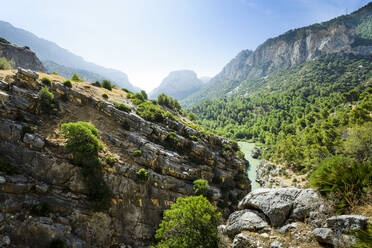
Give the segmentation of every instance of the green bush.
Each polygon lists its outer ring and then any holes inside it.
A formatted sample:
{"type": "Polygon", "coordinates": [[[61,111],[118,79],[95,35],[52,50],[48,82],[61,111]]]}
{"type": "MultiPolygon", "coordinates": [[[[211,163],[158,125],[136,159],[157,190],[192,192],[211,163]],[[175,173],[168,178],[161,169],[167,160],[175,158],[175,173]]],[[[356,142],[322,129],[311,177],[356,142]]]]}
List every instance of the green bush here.
{"type": "Polygon", "coordinates": [[[22,129],[22,133],[24,134],[28,133],[33,134],[35,131],[35,127],[31,126],[23,126],[22,129]]]}
{"type": "Polygon", "coordinates": [[[127,93],[132,93],[132,92],[125,88],[122,88],[123,91],[127,93]]]}
{"type": "Polygon", "coordinates": [[[372,240],[372,224],[369,223],[367,227],[367,230],[361,230],[353,233],[356,238],[356,244],[352,247],[357,248],[371,248],[372,240]]]}
{"type": "Polygon", "coordinates": [[[102,96],[104,99],[108,99],[108,95],[105,93],[103,93],[102,96]]]}
{"type": "Polygon", "coordinates": [[[4,57],[1,57],[0,60],[0,70],[10,70],[14,68],[14,62],[10,60],[8,60],[4,57]]]}
{"type": "Polygon", "coordinates": [[[74,73],[71,78],[70,80],[73,81],[78,82],[82,82],[83,80],[83,79],[79,77],[76,73],[74,73]]]}
{"type": "Polygon", "coordinates": [[[175,247],[180,248],[200,247],[207,248],[214,248],[218,247],[219,240],[217,231],[217,227],[221,222],[221,213],[217,212],[215,207],[203,196],[189,196],[191,197],[178,198],[176,203],[172,204],[170,209],[164,211],[164,216],[159,228],[156,232],[155,238],[160,242],[153,248],[175,247]]]}
{"type": "Polygon", "coordinates": [[[208,193],[209,187],[208,181],[204,179],[198,179],[193,182],[193,190],[196,195],[202,195],[206,197],[208,193]]]}
{"type": "Polygon", "coordinates": [[[114,156],[110,155],[106,155],[105,157],[105,161],[108,165],[112,166],[118,161],[114,156]]]}
{"type": "Polygon", "coordinates": [[[167,106],[167,107],[176,111],[180,111],[182,109],[180,104],[179,103],[177,99],[173,98],[162,93],[158,95],[157,102],[161,105],[167,106]]]}
{"type": "Polygon", "coordinates": [[[30,210],[30,212],[32,215],[41,216],[48,216],[51,210],[51,209],[48,203],[44,202],[44,203],[32,206],[30,210]]]}
{"type": "Polygon", "coordinates": [[[12,165],[4,158],[0,156],[0,171],[3,172],[8,175],[12,175],[16,173],[17,173],[17,172],[16,168],[12,165]]]}
{"type": "Polygon", "coordinates": [[[98,157],[98,152],[103,149],[103,145],[98,138],[98,130],[90,123],[78,121],[80,122],[62,124],[62,132],[67,140],[65,147],[67,151],[71,152],[73,156],[73,163],[83,168],[82,172],[88,187],[88,199],[92,202],[94,209],[99,210],[107,209],[110,205],[111,197],[111,191],[103,179],[102,170],[102,166],[98,157]]]}
{"type": "Polygon", "coordinates": [[[72,153],[77,162],[81,162],[81,160],[85,160],[85,157],[90,155],[93,156],[97,156],[98,152],[104,147],[98,138],[98,130],[92,124],[85,122],[80,121],[78,122],[73,122],[62,124],[62,132],[67,140],[67,142],[65,146],[67,151],[72,153]]]}
{"type": "Polygon", "coordinates": [[[324,159],[312,174],[310,178],[311,185],[317,188],[322,194],[335,199],[337,204],[336,208],[341,212],[346,208],[352,207],[361,202],[364,198],[367,192],[371,189],[372,183],[372,166],[370,162],[361,162],[351,158],[339,155],[324,159]]]}
{"type": "Polygon", "coordinates": [[[138,157],[142,155],[142,151],[138,149],[133,151],[133,156],[138,157]]]}
{"type": "Polygon", "coordinates": [[[129,112],[131,111],[131,107],[128,106],[124,104],[120,104],[116,102],[113,102],[113,104],[115,107],[116,108],[122,111],[129,112]]]}
{"type": "Polygon", "coordinates": [[[149,176],[149,172],[143,168],[142,168],[136,172],[137,178],[142,181],[147,181],[149,176]]]}
{"type": "Polygon", "coordinates": [[[63,84],[65,87],[72,88],[72,84],[70,80],[66,80],[66,82],[65,80],[63,84]]]}
{"type": "Polygon", "coordinates": [[[106,80],[102,80],[102,87],[111,91],[115,86],[115,85],[110,82],[112,81],[106,80]]]}
{"type": "Polygon", "coordinates": [[[97,82],[92,83],[92,85],[98,87],[102,87],[102,85],[99,81],[95,81],[97,82]]]}
{"type": "Polygon", "coordinates": [[[43,77],[41,80],[41,82],[45,85],[49,86],[50,87],[52,83],[50,79],[46,77],[43,77]]]}
{"type": "Polygon", "coordinates": [[[48,113],[57,112],[58,110],[58,102],[56,102],[54,98],[54,94],[50,92],[46,86],[43,86],[39,93],[41,105],[41,109],[45,112],[48,113]]]}
{"type": "Polygon", "coordinates": [[[50,248],[67,248],[67,243],[66,245],[65,241],[62,240],[57,238],[58,239],[53,239],[50,244],[49,247],[50,248]]]}
{"type": "Polygon", "coordinates": [[[145,101],[146,100],[148,99],[148,96],[146,92],[147,91],[141,90],[140,93],[145,101]]]}
{"type": "Polygon", "coordinates": [[[164,120],[164,116],[165,112],[164,111],[161,107],[148,102],[143,102],[143,103],[139,105],[136,112],[140,115],[140,116],[149,121],[156,122],[163,122],[164,120]]]}
{"type": "Polygon", "coordinates": [[[50,74],[54,75],[58,75],[60,74],[54,71],[50,74]]]}

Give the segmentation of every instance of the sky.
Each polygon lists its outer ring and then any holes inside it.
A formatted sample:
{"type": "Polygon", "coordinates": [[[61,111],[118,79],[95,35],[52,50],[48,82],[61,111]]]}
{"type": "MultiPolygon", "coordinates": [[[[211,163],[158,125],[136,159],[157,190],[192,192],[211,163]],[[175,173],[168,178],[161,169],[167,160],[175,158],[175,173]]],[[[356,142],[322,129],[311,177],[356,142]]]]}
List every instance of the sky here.
{"type": "Polygon", "coordinates": [[[163,78],[172,71],[186,69],[194,70],[199,76],[213,76],[220,72],[223,67],[242,50],[247,49],[253,50],[264,41],[292,29],[328,20],[343,14],[352,12],[367,4],[371,0],[65,0],[61,1],[39,0],[1,0],[0,20],[6,21],[17,27],[25,29],[42,38],[52,41],[91,62],[107,67],[121,70],[127,74],[131,83],[149,92],[160,84],[163,78]]]}

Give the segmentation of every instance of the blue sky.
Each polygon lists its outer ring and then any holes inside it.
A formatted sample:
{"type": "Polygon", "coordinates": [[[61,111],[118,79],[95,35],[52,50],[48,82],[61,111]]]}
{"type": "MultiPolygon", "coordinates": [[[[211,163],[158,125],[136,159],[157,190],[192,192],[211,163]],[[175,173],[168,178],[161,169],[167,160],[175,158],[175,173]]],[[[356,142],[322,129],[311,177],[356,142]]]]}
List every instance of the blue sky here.
{"type": "Polygon", "coordinates": [[[149,91],[157,86],[170,71],[182,69],[192,69],[200,76],[214,76],[242,49],[253,49],[270,37],[274,37],[291,29],[327,20],[357,9],[367,4],[370,0],[65,0],[61,1],[39,0],[10,0],[1,2],[0,19],[32,32],[38,36],[52,41],[92,62],[108,67],[119,69],[128,74],[130,80],[133,84],[149,91]]]}

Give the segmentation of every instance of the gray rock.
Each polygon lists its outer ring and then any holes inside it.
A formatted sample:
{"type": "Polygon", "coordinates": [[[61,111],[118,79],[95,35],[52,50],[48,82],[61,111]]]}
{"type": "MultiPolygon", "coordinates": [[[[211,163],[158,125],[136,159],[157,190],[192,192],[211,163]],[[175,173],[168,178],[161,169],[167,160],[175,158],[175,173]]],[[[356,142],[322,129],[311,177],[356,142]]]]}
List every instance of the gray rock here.
{"type": "Polygon", "coordinates": [[[310,215],[310,212],[317,210],[323,202],[322,200],[314,190],[310,189],[286,188],[263,188],[252,191],[242,199],[239,203],[239,209],[249,208],[258,209],[264,213],[269,218],[272,225],[276,227],[283,226],[287,220],[304,220],[304,218],[310,215]]]}
{"type": "Polygon", "coordinates": [[[270,248],[281,248],[282,247],[282,243],[276,240],[274,241],[270,244],[270,248]]]}
{"type": "Polygon", "coordinates": [[[23,141],[24,143],[29,144],[33,147],[39,148],[40,149],[44,147],[45,143],[41,138],[33,134],[27,133],[24,136],[23,141]]]}
{"type": "Polygon", "coordinates": [[[249,234],[245,233],[241,233],[237,235],[236,235],[233,241],[233,248],[253,248],[257,247],[255,245],[251,243],[250,239],[249,234]]]}
{"type": "Polygon", "coordinates": [[[4,184],[6,181],[6,179],[2,176],[0,176],[0,184],[4,184]]]}
{"type": "Polygon", "coordinates": [[[328,244],[333,244],[334,236],[334,234],[332,230],[328,228],[317,228],[313,230],[313,234],[317,240],[318,242],[328,244]]]}
{"type": "Polygon", "coordinates": [[[225,234],[226,232],[226,227],[228,226],[224,225],[219,225],[217,228],[218,233],[225,234]]]}
{"type": "Polygon", "coordinates": [[[240,210],[242,211],[237,211],[230,215],[229,218],[228,223],[229,223],[226,228],[226,231],[229,236],[233,236],[243,231],[244,230],[250,231],[254,231],[262,229],[268,226],[268,224],[265,220],[263,215],[258,212],[254,210],[240,210]]]}
{"type": "Polygon", "coordinates": [[[355,231],[362,230],[366,229],[368,222],[369,218],[364,216],[358,215],[341,215],[339,216],[334,216],[330,218],[327,219],[327,227],[332,229],[332,230],[336,232],[347,233],[351,231],[355,231]]]}
{"type": "Polygon", "coordinates": [[[280,233],[284,235],[285,234],[289,231],[293,230],[297,228],[297,223],[292,223],[288,224],[280,228],[280,233]]]}
{"type": "Polygon", "coordinates": [[[4,236],[2,241],[4,241],[2,242],[6,245],[10,245],[11,241],[9,237],[10,236],[4,236]]]}
{"type": "Polygon", "coordinates": [[[43,184],[41,185],[37,185],[35,186],[36,192],[41,193],[46,193],[48,190],[49,186],[47,184],[43,184]]]}
{"type": "Polygon", "coordinates": [[[253,208],[261,210],[265,215],[269,218],[272,225],[278,227],[283,225],[287,219],[293,206],[295,200],[301,189],[293,188],[279,188],[275,189],[263,188],[251,192],[243,198],[243,199],[239,204],[239,209],[248,208],[253,208]]]}
{"type": "Polygon", "coordinates": [[[0,90],[8,90],[9,84],[6,82],[2,80],[0,80],[0,90]]]}

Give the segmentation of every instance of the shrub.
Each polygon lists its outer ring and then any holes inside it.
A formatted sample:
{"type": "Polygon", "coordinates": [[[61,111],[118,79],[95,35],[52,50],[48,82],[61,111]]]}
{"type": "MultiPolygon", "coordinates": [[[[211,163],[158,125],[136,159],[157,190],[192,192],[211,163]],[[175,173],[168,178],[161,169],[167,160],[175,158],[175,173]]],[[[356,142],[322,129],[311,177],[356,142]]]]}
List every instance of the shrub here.
{"type": "Polygon", "coordinates": [[[48,216],[51,210],[49,204],[45,202],[44,203],[32,206],[30,210],[30,212],[32,215],[41,216],[48,216]]]}
{"type": "Polygon", "coordinates": [[[52,83],[50,79],[46,77],[43,77],[41,80],[41,81],[44,85],[51,86],[52,83]]]}
{"type": "Polygon", "coordinates": [[[105,161],[108,165],[112,166],[118,161],[114,156],[110,155],[106,155],[105,157],[105,161]]]}
{"type": "Polygon", "coordinates": [[[142,155],[142,151],[138,149],[133,151],[133,155],[136,157],[138,157],[142,155]]]}
{"type": "Polygon", "coordinates": [[[67,151],[71,152],[73,155],[73,163],[82,167],[82,172],[88,187],[88,198],[93,204],[94,209],[99,210],[107,209],[110,205],[111,196],[111,192],[107,185],[103,179],[101,168],[102,167],[98,157],[98,152],[104,147],[98,138],[98,130],[90,123],[80,121],[75,123],[66,123],[62,125],[62,132],[67,140],[65,147],[67,151]]]}
{"type": "Polygon", "coordinates": [[[164,116],[165,112],[164,111],[161,107],[148,102],[143,102],[143,103],[139,105],[136,112],[140,115],[140,116],[149,121],[156,122],[163,122],[164,120],[164,116]]]}
{"type": "Polygon", "coordinates": [[[142,168],[136,172],[137,178],[142,181],[146,181],[148,180],[149,172],[143,168],[142,168]]]}
{"type": "Polygon", "coordinates": [[[367,230],[361,230],[353,233],[356,238],[356,243],[354,246],[354,248],[370,248],[372,243],[372,224],[369,223],[367,227],[367,230]]]}
{"type": "Polygon", "coordinates": [[[112,81],[106,80],[102,80],[102,87],[111,91],[112,89],[112,87],[113,89],[115,85],[110,82],[112,81]]]}
{"type": "Polygon", "coordinates": [[[72,84],[70,80],[66,80],[66,82],[65,80],[63,84],[65,87],[72,88],[72,84]]]}
{"type": "Polygon", "coordinates": [[[311,185],[317,188],[322,194],[335,199],[337,204],[336,208],[342,212],[344,208],[351,207],[363,200],[366,194],[370,189],[372,185],[372,166],[370,162],[360,162],[351,158],[339,155],[324,159],[312,174],[310,180],[311,185]]]}
{"type": "Polygon", "coordinates": [[[50,74],[54,75],[58,75],[60,74],[54,71],[50,74]]]}
{"type": "Polygon", "coordinates": [[[132,92],[125,88],[122,88],[123,91],[127,93],[132,93],[132,92]]]}
{"type": "Polygon", "coordinates": [[[0,156],[0,171],[3,172],[8,175],[12,175],[16,173],[17,173],[17,172],[16,168],[12,165],[4,158],[0,156]]]}
{"type": "Polygon", "coordinates": [[[234,153],[241,159],[244,159],[245,158],[245,154],[241,151],[238,151],[234,153]]]}
{"type": "Polygon", "coordinates": [[[147,91],[141,90],[140,93],[145,101],[146,100],[148,99],[148,96],[146,92],[147,91]]]}
{"type": "Polygon", "coordinates": [[[116,108],[122,111],[129,112],[131,111],[131,107],[128,106],[124,104],[120,104],[116,102],[113,102],[113,104],[115,107],[116,108]]]}
{"type": "Polygon", "coordinates": [[[35,130],[35,127],[31,126],[23,126],[22,129],[22,133],[24,134],[28,133],[33,134],[35,130]]]}
{"type": "Polygon", "coordinates": [[[83,80],[83,79],[79,77],[76,73],[74,73],[71,78],[71,81],[80,82],[84,81],[83,80]]]}
{"type": "Polygon", "coordinates": [[[191,197],[178,198],[176,203],[172,204],[170,210],[165,210],[163,219],[155,236],[160,242],[154,248],[172,247],[185,248],[194,247],[213,248],[218,247],[219,240],[217,231],[217,227],[221,221],[221,213],[217,212],[215,207],[203,196],[189,196],[191,197]]]}
{"type": "Polygon", "coordinates": [[[99,81],[95,81],[97,82],[92,83],[92,85],[98,87],[102,87],[102,85],[99,81]]]}
{"type": "Polygon", "coordinates": [[[62,240],[57,238],[58,239],[53,239],[50,244],[49,247],[50,248],[67,248],[67,243],[66,245],[65,241],[62,240]]]}
{"type": "Polygon", "coordinates": [[[104,99],[108,99],[108,95],[105,93],[103,93],[102,96],[104,99]]]}
{"type": "Polygon", "coordinates": [[[96,156],[103,147],[102,143],[98,140],[98,130],[92,124],[85,122],[80,121],[73,123],[73,122],[62,124],[62,132],[67,140],[67,142],[65,146],[67,151],[70,152],[74,155],[74,159],[77,159],[79,163],[81,159],[85,159],[84,157],[89,155],[96,156]]]}
{"type": "Polygon", "coordinates": [[[180,111],[182,109],[180,104],[179,103],[177,99],[173,98],[162,93],[158,95],[157,102],[161,105],[167,106],[167,107],[176,111],[180,111]]]}
{"type": "Polygon", "coordinates": [[[0,70],[10,70],[14,68],[14,62],[5,58],[6,57],[1,57],[0,60],[0,70]]]}
{"type": "Polygon", "coordinates": [[[196,195],[202,195],[207,197],[209,186],[208,181],[204,179],[198,179],[193,182],[193,190],[196,195]]]}
{"type": "Polygon", "coordinates": [[[58,111],[58,104],[54,99],[54,94],[50,92],[46,86],[43,86],[39,93],[41,105],[41,109],[45,112],[47,113],[56,112],[58,111]]]}

